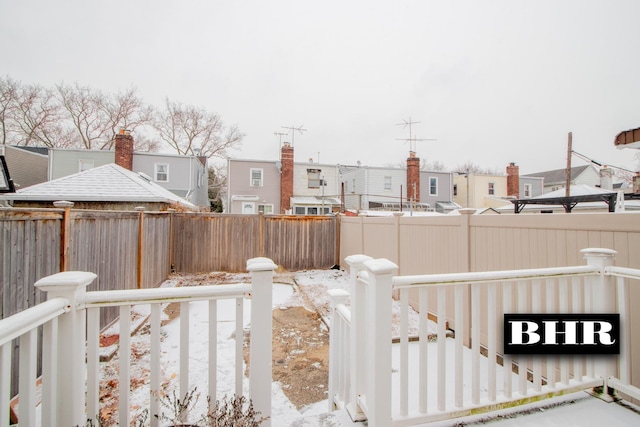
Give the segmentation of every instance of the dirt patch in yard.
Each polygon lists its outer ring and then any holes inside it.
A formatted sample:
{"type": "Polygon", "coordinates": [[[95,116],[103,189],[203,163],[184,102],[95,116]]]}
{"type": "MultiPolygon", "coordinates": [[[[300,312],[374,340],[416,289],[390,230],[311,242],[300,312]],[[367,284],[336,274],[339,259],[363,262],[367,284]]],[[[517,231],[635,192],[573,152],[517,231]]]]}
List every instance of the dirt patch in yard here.
{"type": "MultiPolygon", "coordinates": [[[[329,334],[318,314],[299,306],[282,309],[273,309],[273,380],[279,382],[285,395],[298,409],[310,404],[326,399],[328,390],[328,366],[329,334]]],[[[248,342],[245,348],[245,361],[250,367],[248,342]]]]}

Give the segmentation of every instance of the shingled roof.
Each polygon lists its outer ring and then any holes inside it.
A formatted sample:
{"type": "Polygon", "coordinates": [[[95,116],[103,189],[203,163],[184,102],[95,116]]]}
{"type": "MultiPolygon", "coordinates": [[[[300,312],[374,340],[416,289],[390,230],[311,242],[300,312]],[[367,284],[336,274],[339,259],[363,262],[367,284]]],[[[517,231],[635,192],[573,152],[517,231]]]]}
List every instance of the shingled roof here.
{"type": "MultiPolygon", "coordinates": [[[[547,171],[524,175],[524,176],[529,177],[533,177],[544,178],[544,185],[562,184],[566,183],[566,177],[565,173],[566,169],[558,169],[556,170],[547,171]]],[[[572,180],[576,178],[590,167],[592,167],[588,165],[573,167],[571,169],[571,174],[572,180]]]]}
{"type": "Polygon", "coordinates": [[[25,188],[13,193],[6,194],[0,198],[6,200],[35,201],[50,201],[65,200],[75,202],[162,202],[172,204],[178,204],[190,210],[197,210],[196,206],[164,188],[152,182],[150,178],[133,172],[112,163],[57,179],[25,188]]]}

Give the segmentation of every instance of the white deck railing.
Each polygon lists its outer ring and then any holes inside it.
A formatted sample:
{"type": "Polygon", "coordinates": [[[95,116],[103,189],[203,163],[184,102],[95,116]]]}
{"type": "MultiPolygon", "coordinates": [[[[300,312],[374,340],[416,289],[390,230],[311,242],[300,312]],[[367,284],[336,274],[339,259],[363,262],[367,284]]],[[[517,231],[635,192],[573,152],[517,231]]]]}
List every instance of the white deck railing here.
{"type": "MultiPolygon", "coordinates": [[[[236,299],[235,394],[242,395],[243,361],[243,326],[242,299],[251,295],[251,365],[249,383],[250,397],[256,410],[266,417],[271,415],[271,382],[272,280],[276,265],[268,258],[255,258],[246,263],[251,275],[251,284],[170,288],[118,291],[86,292],[86,288],[96,277],[94,273],[78,272],[65,272],[41,279],[35,285],[47,293],[49,301],[0,321],[0,427],[9,426],[10,382],[12,339],[20,338],[18,419],[21,425],[36,425],[36,375],[37,327],[44,325],[43,340],[42,397],[40,407],[42,426],[65,426],[84,425],[88,419],[95,421],[99,411],[99,307],[120,306],[120,331],[130,331],[131,306],[142,304],[150,304],[150,421],[152,426],[159,422],[154,415],[159,414],[158,395],[161,383],[160,320],[161,304],[180,302],[180,356],[179,395],[184,396],[189,390],[189,303],[193,301],[209,301],[209,327],[208,394],[216,397],[217,300],[236,299]]],[[[121,333],[118,349],[119,361],[119,384],[130,384],[130,333],[121,333]]],[[[118,425],[130,425],[130,389],[127,385],[118,389],[118,425]]],[[[263,425],[271,425],[268,419],[263,425]]]]}
{"type": "Polygon", "coordinates": [[[332,312],[329,408],[346,407],[353,419],[368,419],[369,426],[412,425],[501,409],[579,390],[608,385],[630,395],[636,389],[630,386],[628,348],[623,345],[619,358],[568,357],[546,356],[537,357],[503,355],[502,321],[504,313],[620,313],[624,333],[628,334],[627,308],[628,279],[640,279],[640,270],[612,267],[615,251],[603,249],[584,249],[587,265],[572,267],[471,273],[407,276],[393,276],[398,267],[387,260],[374,260],[361,254],[346,258],[351,270],[350,308],[346,306],[347,295],[340,293],[332,295],[332,312]],[[395,291],[399,294],[399,345],[391,345],[392,297],[395,291]],[[409,342],[409,299],[418,313],[417,342],[409,342]],[[617,277],[617,288],[609,278],[617,277]]]}

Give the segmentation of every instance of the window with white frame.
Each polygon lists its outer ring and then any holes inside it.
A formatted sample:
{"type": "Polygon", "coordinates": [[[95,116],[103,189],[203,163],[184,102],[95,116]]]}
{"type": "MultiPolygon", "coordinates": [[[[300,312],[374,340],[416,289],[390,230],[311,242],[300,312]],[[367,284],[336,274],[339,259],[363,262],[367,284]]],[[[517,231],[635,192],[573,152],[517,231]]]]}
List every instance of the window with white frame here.
{"type": "Polygon", "coordinates": [[[325,185],[321,176],[321,169],[307,169],[308,179],[308,188],[319,188],[323,185],[325,185]]]}
{"type": "Polygon", "coordinates": [[[154,171],[155,181],[158,182],[168,182],[169,180],[169,165],[164,163],[156,163],[154,166],[154,171]]]}
{"type": "Polygon", "coordinates": [[[94,160],[92,159],[80,159],[79,162],[79,172],[80,172],[94,168],[94,160]]]}
{"type": "Polygon", "coordinates": [[[263,185],[263,169],[259,168],[252,168],[250,171],[250,186],[253,187],[262,187],[263,185]]]}
{"type": "Polygon", "coordinates": [[[532,185],[530,184],[524,184],[524,197],[531,197],[532,189],[532,185]]]}
{"type": "Polygon", "coordinates": [[[384,176],[384,190],[388,190],[387,191],[392,189],[392,177],[390,176],[384,176]]]}
{"type": "Polygon", "coordinates": [[[437,196],[438,192],[438,178],[436,177],[430,177],[429,180],[429,195],[436,196],[437,196]]]}
{"type": "Polygon", "coordinates": [[[273,214],[273,204],[258,204],[258,212],[265,214],[273,214]]]}
{"type": "Polygon", "coordinates": [[[495,183],[491,182],[489,182],[488,185],[488,194],[490,195],[494,195],[495,193],[495,183]]]}

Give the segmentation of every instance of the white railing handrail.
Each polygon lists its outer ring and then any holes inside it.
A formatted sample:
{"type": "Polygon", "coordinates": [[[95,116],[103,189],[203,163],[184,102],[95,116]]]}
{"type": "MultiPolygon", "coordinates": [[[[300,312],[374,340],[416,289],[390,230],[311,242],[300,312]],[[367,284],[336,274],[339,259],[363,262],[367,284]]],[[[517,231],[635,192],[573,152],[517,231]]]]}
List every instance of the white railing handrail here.
{"type": "Polygon", "coordinates": [[[250,294],[252,289],[250,284],[230,284],[226,285],[220,285],[190,286],[171,288],[159,288],[106,291],[92,291],[85,294],[84,301],[79,304],[79,309],[128,305],[158,303],[199,301],[216,299],[237,298],[241,298],[246,297],[250,294]]]}
{"type": "Polygon", "coordinates": [[[561,267],[533,269],[474,272],[419,275],[393,276],[392,281],[393,289],[398,289],[410,287],[428,286],[435,285],[442,286],[462,284],[473,284],[477,283],[513,281],[539,279],[545,279],[559,277],[584,276],[599,273],[600,269],[591,265],[585,265],[581,266],[561,267]]]}
{"type": "Polygon", "coordinates": [[[64,298],[59,297],[44,302],[33,307],[27,309],[7,318],[0,320],[0,347],[14,339],[19,337],[27,332],[44,324],[56,317],[69,311],[71,307],[68,300],[64,298]]]}
{"type": "Polygon", "coordinates": [[[627,278],[631,279],[640,280],[640,269],[627,268],[625,267],[610,266],[605,268],[604,275],[611,275],[611,276],[627,278]]]}

